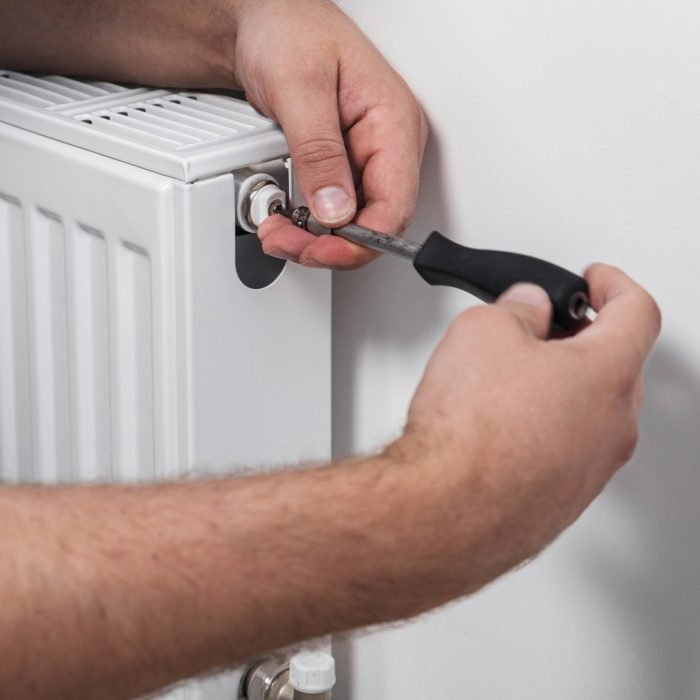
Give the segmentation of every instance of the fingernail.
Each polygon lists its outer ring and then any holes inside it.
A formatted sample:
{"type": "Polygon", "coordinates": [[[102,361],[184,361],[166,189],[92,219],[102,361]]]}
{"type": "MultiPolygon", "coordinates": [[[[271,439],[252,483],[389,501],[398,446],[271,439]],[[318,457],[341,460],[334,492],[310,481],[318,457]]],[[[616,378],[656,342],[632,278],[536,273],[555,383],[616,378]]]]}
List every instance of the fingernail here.
{"type": "Polygon", "coordinates": [[[331,224],[345,219],[353,213],[355,208],[354,202],[343,189],[333,186],[321,188],[315,192],[312,198],[312,209],[316,217],[325,223],[331,224]]]}
{"type": "Polygon", "coordinates": [[[312,268],[321,268],[326,267],[315,260],[311,258],[308,258],[299,262],[305,267],[312,268]]]}
{"type": "Polygon", "coordinates": [[[538,307],[544,307],[549,306],[550,302],[549,297],[545,290],[541,287],[530,283],[518,283],[509,288],[501,297],[503,300],[530,305],[538,307]]]}
{"type": "Polygon", "coordinates": [[[297,261],[295,257],[277,248],[272,248],[264,252],[268,255],[277,258],[285,260],[297,261]]]}

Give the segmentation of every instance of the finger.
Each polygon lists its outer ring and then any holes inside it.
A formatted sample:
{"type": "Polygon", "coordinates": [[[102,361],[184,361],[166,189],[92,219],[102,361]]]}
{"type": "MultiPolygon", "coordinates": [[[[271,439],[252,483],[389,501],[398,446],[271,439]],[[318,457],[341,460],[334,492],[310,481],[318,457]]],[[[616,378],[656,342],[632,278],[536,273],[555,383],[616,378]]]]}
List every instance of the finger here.
{"type": "Polygon", "coordinates": [[[342,225],[352,220],[356,209],[356,200],[352,174],[341,131],[338,111],[337,72],[317,71],[303,80],[287,81],[276,92],[274,110],[285,134],[294,165],[301,192],[315,218],[323,224],[330,227],[342,225]]]}
{"type": "Polygon", "coordinates": [[[300,258],[302,264],[313,267],[326,267],[336,270],[349,270],[358,268],[379,257],[379,253],[355,244],[341,237],[332,235],[324,235],[319,237],[306,248],[300,258]]]}
{"type": "MultiPolygon", "coordinates": [[[[418,109],[412,114],[413,122],[406,118],[400,128],[391,125],[398,120],[393,114],[384,119],[376,114],[368,115],[351,128],[347,140],[351,159],[355,167],[362,171],[362,190],[365,203],[356,220],[358,224],[384,233],[399,234],[405,230],[413,215],[418,191],[420,165],[424,151],[425,137],[422,132],[422,116],[418,109]]],[[[322,236],[305,250],[300,261],[307,265],[329,267],[335,269],[353,269],[366,264],[377,257],[378,253],[346,241],[339,243],[336,237],[322,236]]]]}
{"type": "Polygon", "coordinates": [[[641,287],[618,268],[600,264],[592,265],[586,272],[585,276],[589,284],[592,305],[598,314],[596,320],[586,329],[570,340],[581,345],[596,344],[599,349],[607,353],[614,362],[621,362],[630,367],[633,372],[640,369],[660,332],[661,324],[661,316],[658,307],[652,297],[641,287]]]}
{"type": "Polygon", "coordinates": [[[315,239],[313,235],[291,224],[289,220],[282,216],[276,215],[263,221],[258,230],[258,236],[262,243],[263,251],[268,255],[297,262],[305,248],[315,239]]]}
{"type": "Polygon", "coordinates": [[[412,103],[402,107],[397,113],[387,113],[385,108],[377,108],[350,129],[347,138],[348,148],[353,162],[362,173],[362,188],[366,204],[356,217],[359,224],[388,234],[400,234],[405,230],[413,217],[418,193],[420,171],[426,140],[425,120],[417,106],[412,103]]]}
{"type": "Polygon", "coordinates": [[[263,251],[272,256],[296,261],[310,267],[326,267],[334,269],[352,269],[363,265],[379,255],[375,252],[353,244],[337,236],[325,235],[317,237],[293,225],[284,216],[276,215],[265,220],[258,229],[258,235],[262,242],[263,251]]]}
{"type": "Polygon", "coordinates": [[[496,303],[499,307],[507,309],[520,323],[526,332],[537,338],[543,339],[547,337],[551,323],[552,309],[551,301],[545,290],[536,285],[525,283],[520,283],[511,287],[499,297],[496,303]]]}

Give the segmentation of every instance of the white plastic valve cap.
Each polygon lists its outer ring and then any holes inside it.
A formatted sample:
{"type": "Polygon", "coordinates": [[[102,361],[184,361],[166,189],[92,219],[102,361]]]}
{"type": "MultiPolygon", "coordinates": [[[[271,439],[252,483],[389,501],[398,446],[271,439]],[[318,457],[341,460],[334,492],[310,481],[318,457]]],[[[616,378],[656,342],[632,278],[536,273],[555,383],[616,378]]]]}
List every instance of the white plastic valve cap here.
{"type": "Polygon", "coordinates": [[[269,211],[272,204],[277,201],[284,206],[286,202],[286,195],[276,184],[268,184],[253,194],[250,206],[250,218],[257,228],[269,215],[269,211]]]}
{"type": "Polygon", "coordinates": [[[293,656],[290,662],[289,679],[294,689],[305,693],[324,693],[330,691],[335,683],[335,665],[334,658],[328,653],[316,651],[300,652],[293,656]]]}

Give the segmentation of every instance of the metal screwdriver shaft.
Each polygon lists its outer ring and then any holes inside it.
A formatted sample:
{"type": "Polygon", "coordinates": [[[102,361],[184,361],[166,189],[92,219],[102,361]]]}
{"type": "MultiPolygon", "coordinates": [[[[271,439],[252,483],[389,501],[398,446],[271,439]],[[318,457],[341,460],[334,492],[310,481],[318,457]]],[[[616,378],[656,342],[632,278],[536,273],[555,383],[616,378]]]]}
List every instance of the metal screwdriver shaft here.
{"type": "Polygon", "coordinates": [[[320,224],[311,214],[307,207],[301,206],[292,211],[286,210],[276,210],[272,213],[280,213],[287,216],[297,226],[315,235],[323,235],[328,234],[337,235],[363,246],[379,251],[393,254],[413,260],[420,251],[422,246],[415,242],[398,238],[353,224],[349,224],[337,229],[330,229],[320,224]]]}

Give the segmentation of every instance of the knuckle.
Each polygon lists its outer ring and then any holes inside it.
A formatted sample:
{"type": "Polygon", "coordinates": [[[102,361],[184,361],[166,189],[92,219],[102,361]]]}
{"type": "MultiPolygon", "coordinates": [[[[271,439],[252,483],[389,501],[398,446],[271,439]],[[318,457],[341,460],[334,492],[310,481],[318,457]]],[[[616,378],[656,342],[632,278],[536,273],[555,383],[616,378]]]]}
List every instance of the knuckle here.
{"type": "Polygon", "coordinates": [[[612,403],[627,402],[634,391],[640,375],[640,371],[636,363],[631,362],[627,354],[617,353],[611,353],[602,357],[595,358],[590,364],[591,376],[596,377],[598,384],[604,391],[604,395],[608,396],[612,403]]]}
{"type": "Polygon", "coordinates": [[[636,421],[634,421],[633,425],[629,428],[620,443],[620,448],[618,456],[619,463],[623,464],[629,461],[634,456],[639,439],[639,429],[636,421]]]}
{"type": "Polygon", "coordinates": [[[329,137],[317,137],[297,143],[294,149],[294,158],[297,164],[304,168],[323,169],[325,173],[346,164],[347,158],[344,144],[339,138],[329,137]]]}
{"type": "Polygon", "coordinates": [[[430,129],[428,121],[422,108],[415,98],[411,95],[410,103],[407,106],[407,112],[406,116],[412,126],[411,134],[415,139],[415,143],[417,147],[416,155],[419,161],[422,159],[428,139],[430,129]]]}
{"type": "Polygon", "coordinates": [[[656,337],[660,334],[662,326],[662,313],[660,307],[652,296],[645,292],[648,309],[648,313],[653,330],[656,337]]]}
{"type": "Polygon", "coordinates": [[[506,310],[494,305],[479,305],[467,309],[461,312],[454,322],[453,326],[457,331],[461,331],[469,327],[476,325],[483,326],[485,330],[491,331],[509,323],[512,319],[511,314],[506,310]]]}
{"type": "Polygon", "coordinates": [[[633,392],[638,381],[639,373],[628,363],[623,364],[617,364],[612,371],[612,383],[616,396],[626,401],[633,392]]]}
{"type": "Polygon", "coordinates": [[[308,94],[310,90],[316,95],[334,95],[338,76],[335,64],[328,61],[328,56],[317,47],[309,47],[304,59],[300,61],[295,48],[281,47],[276,51],[270,52],[267,48],[265,42],[261,42],[260,57],[264,62],[266,80],[282,95],[287,95],[292,90],[297,90],[304,94],[308,94]]]}
{"type": "Polygon", "coordinates": [[[492,319],[492,313],[493,309],[486,306],[474,306],[460,313],[459,319],[461,323],[467,322],[474,323],[491,323],[492,319]]]}
{"type": "Polygon", "coordinates": [[[468,309],[459,313],[459,314],[454,320],[451,325],[451,332],[461,332],[465,328],[471,324],[473,320],[475,320],[472,314],[472,309],[468,309]]]}
{"type": "Polygon", "coordinates": [[[412,207],[410,211],[403,210],[397,213],[395,220],[396,222],[394,227],[396,234],[401,234],[407,230],[412,220],[413,211],[412,207]]]}
{"type": "Polygon", "coordinates": [[[619,276],[628,277],[624,272],[619,266],[610,264],[602,263],[597,263],[596,268],[602,271],[606,271],[614,274],[619,276]]]}
{"type": "Polygon", "coordinates": [[[349,270],[356,269],[365,265],[378,257],[379,253],[355,245],[349,252],[347,258],[341,266],[331,268],[334,269],[338,269],[349,270]]]}
{"type": "Polygon", "coordinates": [[[418,128],[419,126],[420,142],[424,148],[429,136],[430,130],[429,124],[424,112],[420,106],[416,103],[417,114],[418,128]]]}
{"type": "Polygon", "coordinates": [[[335,94],[338,78],[338,69],[336,63],[328,61],[328,56],[323,48],[319,47],[308,53],[308,60],[301,61],[294,60],[294,83],[303,89],[307,89],[312,86],[317,90],[322,90],[328,95],[335,94]]]}
{"type": "Polygon", "coordinates": [[[455,336],[458,338],[462,337],[470,332],[470,328],[476,323],[476,324],[480,323],[479,318],[479,309],[475,308],[463,310],[454,320],[449,329],[449,335],[455,336]]]}

